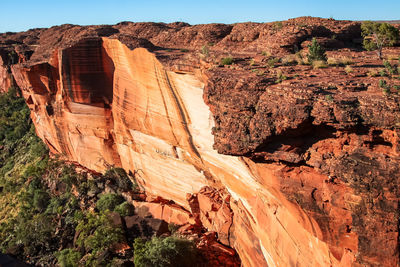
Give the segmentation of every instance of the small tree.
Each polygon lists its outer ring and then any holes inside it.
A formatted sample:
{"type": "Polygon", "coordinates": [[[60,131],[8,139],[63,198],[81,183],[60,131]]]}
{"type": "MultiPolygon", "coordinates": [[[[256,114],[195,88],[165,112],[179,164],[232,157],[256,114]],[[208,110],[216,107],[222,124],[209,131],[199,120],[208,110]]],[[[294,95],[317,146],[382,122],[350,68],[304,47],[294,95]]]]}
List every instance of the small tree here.
{"type": "Polygon", "coordinates": [[[367,21],[362,23],[361,27],[363,39],[363,45],[365,49],[370,51],[377,50],[378,57],[382,60],[382,48],[388,46],[392,46],[396,43],[399,38],[399,30],[393,26],[387,23],[380,23],[369,21],[367,21]]]}
{"type": "Polygon", "coordinates": [[[125,202],[122,203],[115,207],[114,211],[118,213],[122,216],[132,216],[134,213],[134,206],[129,203],[125,201],[125,202]]]}
{"type": "Polygon", "coordinates": [[[124,201],[123,197],[122,196],[111,193],[107,193],[109,194],[103,194],[96,203],[96,208],[100,211],[107,211],[105,210],[113,211],[115,208],[116,207],[124,201]]]}
{"type": "Polygon", "coordinates": [[[313,38],[312,41],[311,45],[308,46],[309,50],[309,52],[307,56],[308,57],[308,61],[311,63],[314,61],[325,61],[326,63],[327,57],[325,51],[319,44],[316,39],[317,38],[313,38]]]}
{"type": "Polygon", "coordinates": [[[81,253],[70,248],[66,248],[68,249],[61,250],[60,252],[55,253],[55,255],[57,258],[58,263],[60,266],[61,267],[74,267],[78,266],[79,261],[82,257],[81,253]]]}

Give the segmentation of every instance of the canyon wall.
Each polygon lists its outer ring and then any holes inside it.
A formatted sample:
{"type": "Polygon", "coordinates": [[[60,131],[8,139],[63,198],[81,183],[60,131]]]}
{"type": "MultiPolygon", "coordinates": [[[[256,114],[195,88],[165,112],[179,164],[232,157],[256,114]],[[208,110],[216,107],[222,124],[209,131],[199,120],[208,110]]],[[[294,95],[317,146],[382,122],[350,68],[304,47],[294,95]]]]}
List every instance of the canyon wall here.
{"type": "MultiPolygon", "coordinates": [[[[271,47],[283,55],[316,35],[328,46],[345,47],[359,36],[359,25],[355,23],[305,18],[310,27],[299,27],[297,19],[286,23],[280,32],[270,24],[207,25],[122,23],[112,27],[94,26],[88,28],[70,25],[39,31],[39,46],[31,53],[28,45],[19,49],[20,64],[11,64],[12,77],[5,63],[0,70],[2,88],[7,87],[8,76],[15,80],[30,109],[37,133],[53,152],[95,171],[103,171],[112,166],[120,166],[132,174],[143,189],[150,195],[174,202],[179,209],[188,213],[191,221],[217,233],[219,242],[236,250],[244,266],[336,266],[369,265],[398,266],[399,196],[398,187],[400,155],[398,137],[400,122],[399,100],[397,95],[388,97],[376,92],[376,82],[362,75],[345,76],[340,69],[322,71],[311,69],[307,66],[282,67],[301,75],[282,83],[274,82],[274,69],[262,75],[248,70],[249,58],[257,60],[259,47],[271,47]],[[236,55],[238,63],[231,67],[219,67],[215,62],[225,49],[236,55]],[[205,42],[209,44],[211,52],[199,53],[205,42]],[[336,33],[335,41],[326,38],[336,33]],[[325,95],[334,95],[333,101],[325,95]]],[[[360,53],[362,60],[368,57],[360,53]]]]}

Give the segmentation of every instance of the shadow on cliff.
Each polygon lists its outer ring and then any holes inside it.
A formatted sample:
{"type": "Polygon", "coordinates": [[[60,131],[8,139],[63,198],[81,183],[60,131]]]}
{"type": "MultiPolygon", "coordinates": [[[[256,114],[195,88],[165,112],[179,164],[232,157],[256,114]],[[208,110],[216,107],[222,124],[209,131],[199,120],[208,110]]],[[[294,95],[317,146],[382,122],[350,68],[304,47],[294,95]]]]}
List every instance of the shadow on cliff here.
{"type": "Polygon", "coordinates": [[[115,67],[113,62],[102,46],[102,38],[88,38],[80,41],[75,45],[67,49],[63,50],[61,71],[64,78],[62,82],[67,92],[68,96],[72,101],[77,103],[95,105],[95,106],[103,104],[105,108],[109,108],[113,98],[113,88],[115,67]]]}

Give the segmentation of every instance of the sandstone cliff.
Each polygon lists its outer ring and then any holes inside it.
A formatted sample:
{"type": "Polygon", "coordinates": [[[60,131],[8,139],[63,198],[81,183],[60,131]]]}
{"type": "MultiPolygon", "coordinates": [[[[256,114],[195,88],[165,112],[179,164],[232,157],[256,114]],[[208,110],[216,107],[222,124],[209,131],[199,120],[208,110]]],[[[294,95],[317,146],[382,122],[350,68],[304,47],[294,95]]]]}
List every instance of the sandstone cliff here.
{"type": "MultiPolygon", "coordinates": [[[[199,224],[217,233],[220,243],[236,249],[244,266],[334,266],[367,265],[394,266],[399,265],[399,144],[400,110],[397,92],[382,93],[378,85],[380,77],[367,76],[367,72],[381,67],[374,54],[360,50],[360,27],[359,23],[311,18],[299,18],[279,23],[261,24],[257,23],[194,25],[179,23],[166,24],[125,22],[112,26],[82,26],[68,25],[0,35],[1,48],[0,89],[5,90],[16,81],[29,105],[38,136],[44,140],[52,152],[96,171],[102,171],[111,166],[121,166],[133,174],[150,198],[174,201],[174,206],[166,204],[160,214],[155,208],[153,215],[168,221],[199,224]],[[328,49],[328,57],[352,57],[353,67],[347,73],[339,66],[316,70],[307,65],[271,64],[272,55],[277,58],[303,49],[313,36],[328,49]],[[221,57],[233,57],[234,66],[218,66],[221,57]],[[287,79],[277,81],[283,74],[287,79]]],[[[400,49],[392,48],[386,54],[399,55],[400,49]]],[[[390,85],[396,85],[396,81],[385,78],[390,85]]]]}

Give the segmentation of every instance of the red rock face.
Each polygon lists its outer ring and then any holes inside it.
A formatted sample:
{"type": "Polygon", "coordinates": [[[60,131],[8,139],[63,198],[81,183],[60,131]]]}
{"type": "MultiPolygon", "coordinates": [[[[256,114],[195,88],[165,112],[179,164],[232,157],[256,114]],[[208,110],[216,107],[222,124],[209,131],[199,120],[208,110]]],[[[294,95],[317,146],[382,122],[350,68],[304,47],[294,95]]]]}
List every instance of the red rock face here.
{"type": "Polygon", "coordinates": [[[110,101],[112,89],[111,75],[112,71],[107,74],[111,66],[109,61],[102,57],[100,45],[91,53],[87,54],[83,51],[96,47],[100,40],[94,41],[89,39],[79,43],[74,48],[54,52],[48,63],[39,63],[30,67],[18,66],[13,67],[13,74],[25,97],[28,105],[32,111],[32,119],[38,126],[36,130],[39,136],[46,142],[53,153],[60,153],[93,169],[102,169],[106,165],[120,164],[119,157],[115,150],[112,136],[110,132],[112,128],[111,110],[107,105],[110,101]],[[73,62],[79,62],[76,68],[73,62]],[[99,92],[92,92],[99,89],[99,92]]]}
{"type": "MultiPolygon", "coordinates": [[[[48,145],[51,151],[93,170],[102,171],[111,166],[121,166],[135,175],[141,187],[158,201],[134,203],[143,213],[178,225],[193,224],[183,228],[203,227],[215,233],[215,237],[204,238],[204,247],[212,245],[215,255],[235,254],[228,246],[236,250],[244,266],[397,266],[399,262],[399,132],[400,118],[398,93],[383,94],[378,85],[380,79],[386,79],[390,85],[397,85],[395,79],[366,76],[379,63],[373,52],[357,52],[360,30],[358,23],[310,18],[299,18],[276,24],[247,23],[231,25],[214,24],[190,26],[186,24],[123,23],[113,26],[97,26],[83,27],[69,25],[30,31],[25,34],[1,35],[0,40],[3,44],[17,42],[15,50],[21,63],[12,65],[12,77],[5,61],[0,69],[1,88],[7,87],[8,76],[14,78],[27,102],[38,134],[48,145]],[[268,58],[260,55],[263,50],[281,56],[306,46],[311,37],[316,37],[329,49],[328,57],[351,57],[354,62],[352,72],[347,73],[340,66],[318,69],[305,65],[284,65],[277,62],[277,69],[268,65],[268,58]],[[217,62],[230,54],[236,63],[232,66],[218,67],[217,62]],[[277,82],[278,70],[287,76],[287,80],[277,82]],[[198,52],[205,45],[209,51],[198,52]]],[[[214,263],[236,266],[237,262],[215,256],[214,263]]],[[[387,54],[398,54],[399,48],[385,50],[387,54]]]]}

